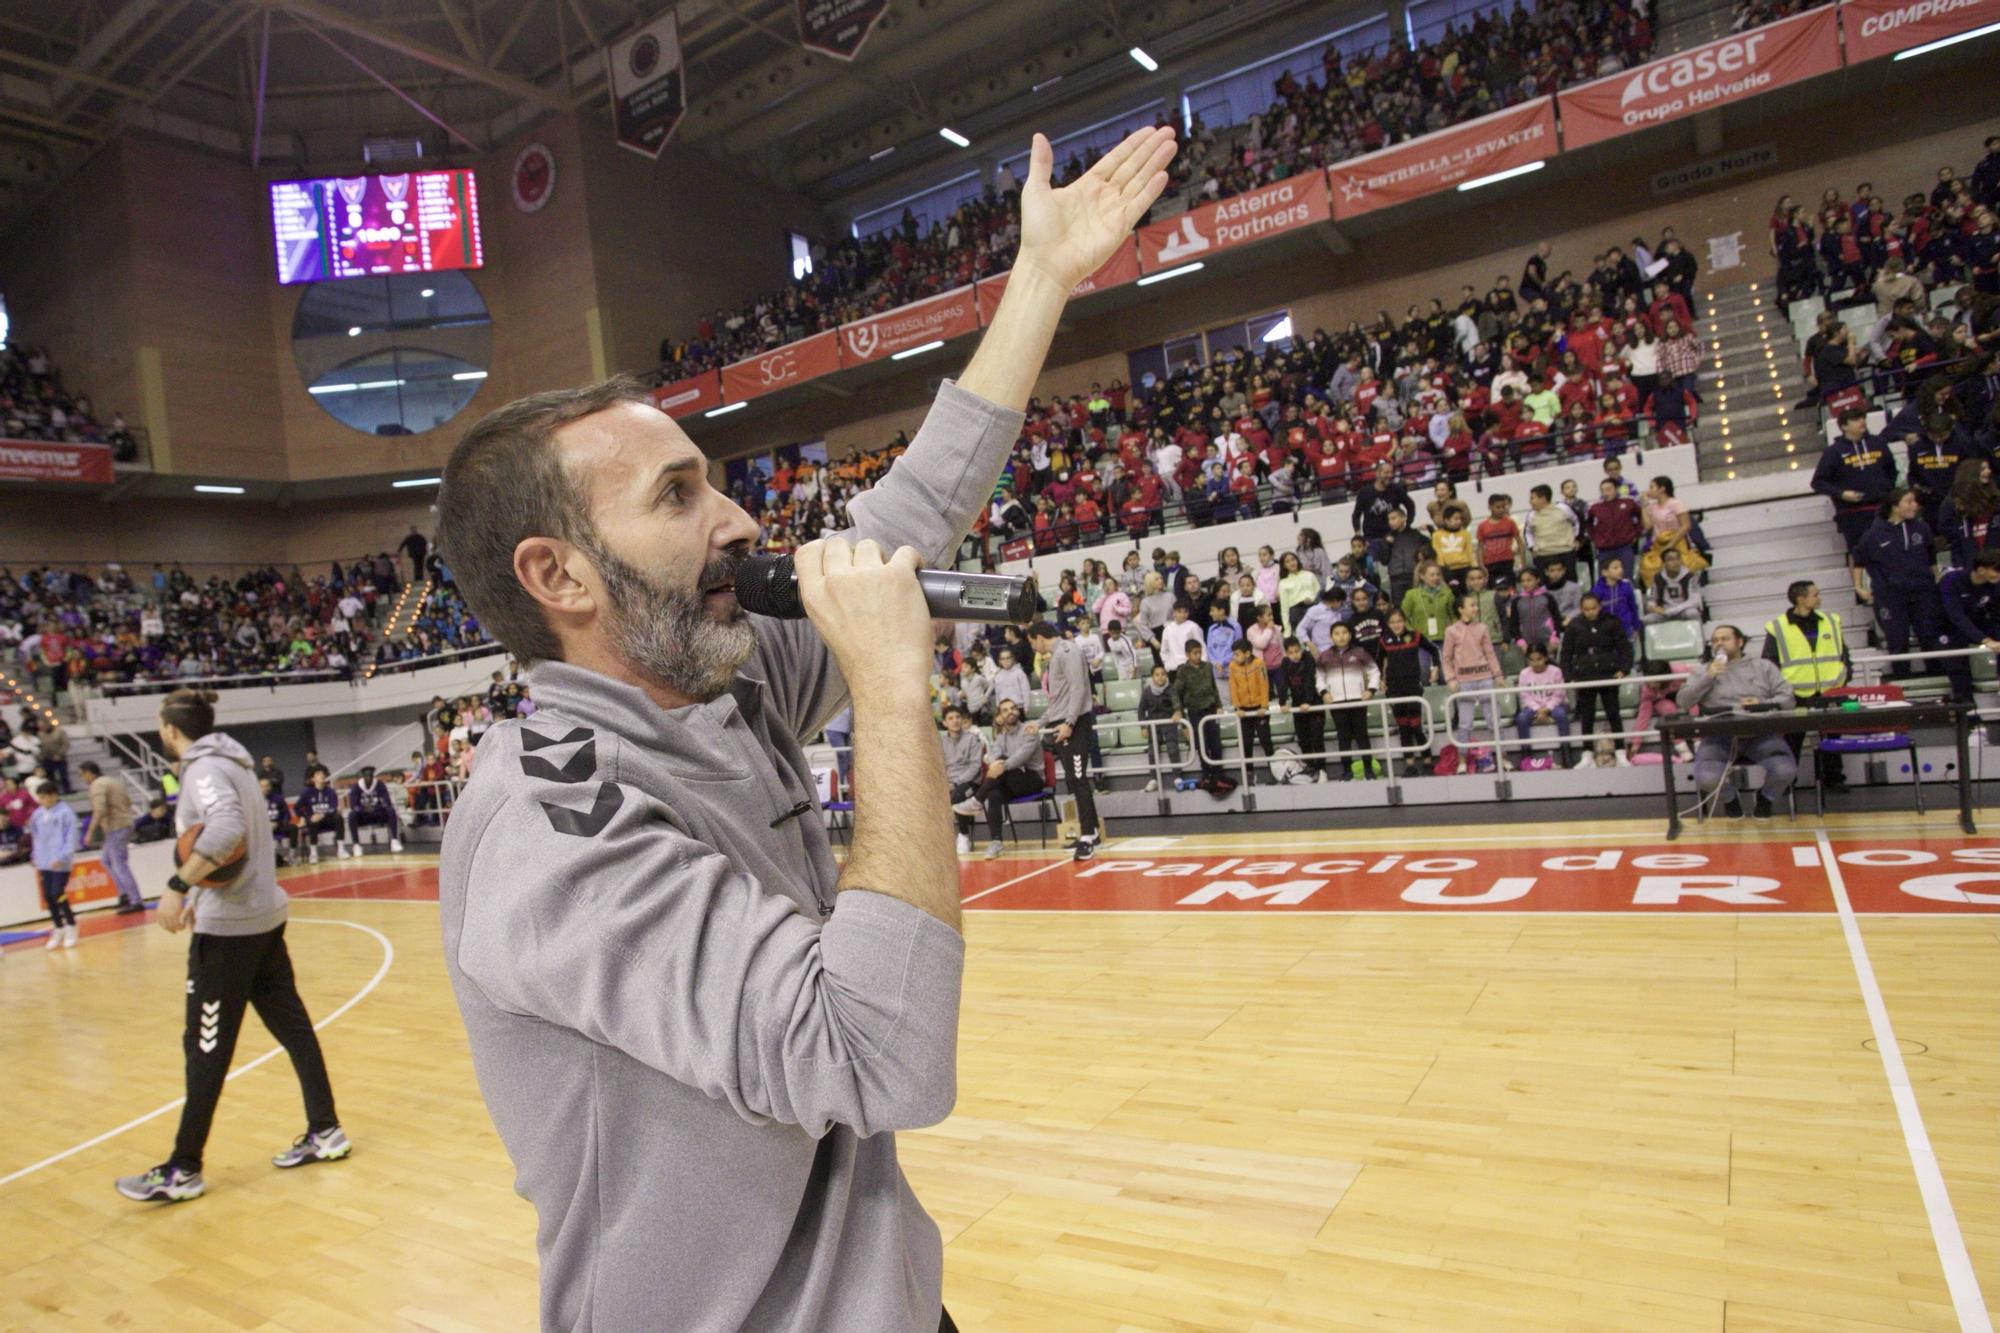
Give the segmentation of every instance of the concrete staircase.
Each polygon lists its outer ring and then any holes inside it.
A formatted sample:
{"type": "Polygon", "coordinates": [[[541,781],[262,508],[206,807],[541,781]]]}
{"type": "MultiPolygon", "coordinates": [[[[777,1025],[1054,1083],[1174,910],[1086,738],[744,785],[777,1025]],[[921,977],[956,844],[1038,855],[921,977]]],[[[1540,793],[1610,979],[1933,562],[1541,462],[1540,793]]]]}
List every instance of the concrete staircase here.
{"type": "Polygon", "coordinates": [[[1733,0],[1661,0],[1656,7],[1653,22],[1658,35],[1657,52],[1662,54],[1686,50],[1728,34],[1734,9],[1733,0]]]}
{"type": "Polygon", "coordinates": [[[1793,581],[1809,578],[1820,586],[1823,610],[1839,615],[1850,652],[1865,652],[1872,616],[1856,602],[1846,567],[1844,546],[1833,524],[1829,503],[1820,496],[1803,495],[1795,498],[1703,511],[1701,527],[1716,551],[1716,565],[1709,575],[1706,624],[1732,623],[1752,641],[1752,651],[1761,651],[1763,626],[1788,608],[1786,590],[1793,581]]]}
{"type": "Polygon", "coordinates": [[[1807,390],[1791,328],[1775,309],[1769,282],[1725,288],[1699,296],[1696,319],[1707,357],[1698,385],[1702,398],[1697,460],[1703,481],[1721,481],[1788,471],[1800,472],[1800,492],[1804,491],[1822,444],[1815,410],[1793,408],[1807,390]]]}

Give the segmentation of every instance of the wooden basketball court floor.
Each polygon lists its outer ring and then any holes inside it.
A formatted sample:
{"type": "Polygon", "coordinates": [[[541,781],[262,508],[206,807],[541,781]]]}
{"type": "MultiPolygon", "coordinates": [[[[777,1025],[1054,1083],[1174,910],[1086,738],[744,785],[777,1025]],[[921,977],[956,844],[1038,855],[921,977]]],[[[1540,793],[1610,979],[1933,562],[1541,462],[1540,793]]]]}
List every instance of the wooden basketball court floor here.
{"type": "MultiPolygon", "coordinates": [[[[1653,824],[1604,822],[1115,840],[1085,868],[1036,850],[965,866],[968,952],[957,1109],[945,1125],[900,1136],[906,1172],[945,1235],[945,1301],[966,1332],[1399,1330],[1798,1330],[1986,1330],[2000,1304],[2000,839],[1964,837],[1937,815],[1706,826],[1669,848],[1653,824]]],[[[126,1203],[110,1180],[164,1158],[176,1119],[185,943],[133,918],[96,918],[68,953],[17,943],[0,966],[0,1329],[517,1330],[536,1324],[533,1221],[482,1106],[440,959],[433,862],[407,856],[294,871],[291,942],[356,1152],[346,1162],[280,1173],[267,1160],[303,1127],[295,1079],[266,1032],[248,1021],[209,1149],[207,1198],[171,1208],[126,1203]]]]}

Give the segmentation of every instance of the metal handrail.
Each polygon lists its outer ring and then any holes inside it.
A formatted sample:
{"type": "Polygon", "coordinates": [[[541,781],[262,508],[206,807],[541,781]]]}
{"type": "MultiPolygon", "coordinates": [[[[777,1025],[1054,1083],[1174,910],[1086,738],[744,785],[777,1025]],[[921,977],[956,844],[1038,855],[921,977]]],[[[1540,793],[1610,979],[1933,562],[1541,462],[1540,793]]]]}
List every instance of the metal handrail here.
{"type": "MultiPolygon", "coordinates": [[[[1372,699],[1304,707],[1273,705],[1265,711],[1272,716],[1281,711],[1294,714],[1306,712],[1330,714],[1341,710],[1379,709],[1383,743],[1358,750],[1325,750],[1296,753],[1299,759],[1335,762],[1380,755],[1386,760],[1412,754],[1429,752],[1436,727],[1436,719],[1427,696],[1379,696],[1372,699]],[[1395,707],[1413,707],[1421,711],[1424,740],[1419,744],[1406,745],[1389,740],[1397,733],[1393,713],[1395,707]]],[[[1227,719],[1238,721],[1238,741],[1242,739],[1241,719],[1247,715],[1231,710],[1220,710],[1204,720],[1204,724],[1217,723],[1220,742],[1220,724],[1227,719]]],[[[1270,755],[1261,761],[1254,760],[1246,753],[1240,753],[1232,766],[1237,767],[1247,783],[1251,766],[1256,762],[1271,763],[1270,755]]],[[[1392,789],[1401,786],[1395,764],[1385,762],[1387,781],[1392,789]]]]}
{"type": "MultiPolygon", "coordinates": [[[[1598,680],[1576,681],[1566,680],[1552,684],[1508,685],[1494,684],[1482,689],[1454,691],[1445,698],[1447,725],[1457,714],[1456,704],[1462,699],[1473,701],[1485,700],[1494,702],[1487,710],[1493,733],[1492,745],[1496,753],[1548,744],[1546,740],[1508,738],[1501,734],[1499,696],[1562,690],[1567,700],[1573,691],[1606,688],[1620,689],[1629,684],[1642,685],[1669,682],[1684,683],[1694,678],[1692,673],[1665,673],[1645,676],[1624,675],[1598,680]]],[[[1567,743],[1592,744],[1601,738],[1615,741],[1658,740],[1657,728],[1635,729],[1613,731],[1595,731],[1586,736],[1572,733],[1567,743]]]]}
{"type": "Polygon", "coordinates": [[[170,679],[108,683],[99,687],[104,694],[127,696],[171,691],[186,687],[239,687],[246,682],[274,689],[283,685],[345,681],[358,687],[372,676],[394,674],[457,660],[491,656],[505,651],[504,645],[496,640],[448,652],[395,661],[377,666],[372,662],[343,669],[320,668],[295,672],[262,672],[226,676],[180,677],[170,679]]]}

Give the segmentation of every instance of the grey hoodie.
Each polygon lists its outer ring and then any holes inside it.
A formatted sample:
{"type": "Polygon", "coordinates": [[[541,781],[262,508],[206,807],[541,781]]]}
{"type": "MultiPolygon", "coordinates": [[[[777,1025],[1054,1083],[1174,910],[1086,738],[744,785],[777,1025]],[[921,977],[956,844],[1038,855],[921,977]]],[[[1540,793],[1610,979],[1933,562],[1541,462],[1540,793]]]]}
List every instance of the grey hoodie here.
{"type": "Polygon", "coordinates": [[[194,845],[195,852],[219,861],[240,842],[246,844],[244,868],[235,881],[221,888],[197,888],[190,897],[194,933],[227,936],[254,935],[277,929],[287,920],[288,895],[277,883],[272,835],[252,758],[244,747],[225,733],[212,732],[191,744],[181,757],[181,791],[174,816],[177,835],[200,823],[204,828],[194,845]]]}
{"type": "MultiPolygon", "coordinates": [[[[549,1330],[673,1329],[676,1333],[933,1333],[941,1316],[941,1236],[900,1171],[893,1131],[941,1122],[954,1104],[956,1034],[964,942],[950,927],[900,899],[854,888],[842,893],[802,744],[845,704],[848,690],[810,622],[753,619],[757,650],[723,696],[666,712],[637,688],[558,661],[529,670],[537,713],[489,730],[446,833],[439,876],[445,961],[462,1012],[481,1090],[516,1169],[516,1189],[538,1209],[542,1326],[549,1330]]],[[[904,459],[851,507],[856,535],[915,547],[932,566],[946,560],[989,495],[1022,419],[947,383],[904,459]]]]}

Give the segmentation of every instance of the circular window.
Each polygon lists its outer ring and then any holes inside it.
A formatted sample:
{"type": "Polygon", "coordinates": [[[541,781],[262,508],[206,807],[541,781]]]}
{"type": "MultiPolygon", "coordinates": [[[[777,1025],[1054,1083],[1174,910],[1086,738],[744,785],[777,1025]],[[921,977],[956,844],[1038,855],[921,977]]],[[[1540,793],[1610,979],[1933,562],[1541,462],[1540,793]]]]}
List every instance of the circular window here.
{"type": "Polygon", "coordinates": [[[311,396],[328,414],[355,430],[379,436],[417,434],[442,426],[468,405],[487,374],[491,351],[491,318],[475,286],[463,272],[443,272],[339,280],[313,284],[304,292],[293,321],[292,343],[295,362],[311,396]]]}

